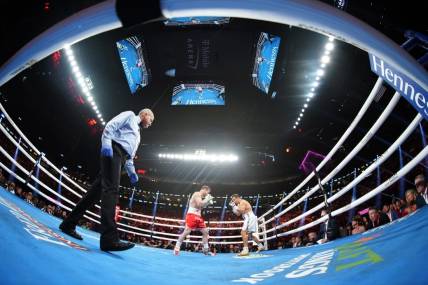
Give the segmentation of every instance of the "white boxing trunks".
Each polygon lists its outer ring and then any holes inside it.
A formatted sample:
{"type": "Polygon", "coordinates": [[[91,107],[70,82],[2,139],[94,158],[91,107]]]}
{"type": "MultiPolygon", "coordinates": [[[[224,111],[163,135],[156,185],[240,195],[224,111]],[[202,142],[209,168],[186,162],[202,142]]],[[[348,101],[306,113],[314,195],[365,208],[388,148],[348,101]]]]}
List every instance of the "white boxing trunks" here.
{"type": "Polygon", "coordinates": [[[257,217],[252,211],[248,213],[245,213],[243,216],[242,214],[244,221],[242,228],[243,231],[246,231],[252,233],[258,233],[258,224],[257,217]]]}

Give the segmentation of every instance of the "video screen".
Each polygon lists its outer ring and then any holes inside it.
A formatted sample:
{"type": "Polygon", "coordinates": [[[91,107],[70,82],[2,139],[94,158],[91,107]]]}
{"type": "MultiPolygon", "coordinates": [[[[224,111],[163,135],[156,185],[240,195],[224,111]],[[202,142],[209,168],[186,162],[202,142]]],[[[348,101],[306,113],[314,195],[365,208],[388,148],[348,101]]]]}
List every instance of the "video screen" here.
{"type": "Polygon", "coordinates": [[[230,22],[230,18],[224,17],[215,17],[205,16],[201,16],[199,17],[186,17],[172,18],[165,21],[164,22],[165,25],[170,26],[192,25],[205,25],[209,24],[214,25],[226,24],[230,22]]]}
{"type": "Polygon", "coordinates": [[[252,75],[253,84],[259,89],[265,93],[268,93],[274,71],[275,65],[279,50],[281,40],[279,36],[275,36],[267,33],[262,32],[258,39],[256,53],[254,61],[254,65],[252,75]]]}
{"type": "Polygon", "coordinates": [[[138,37],[135,36],[117,41],[116,44],[122,64],[123,68],[131,93],[134,94],[139,90],[143,88],[149,84],[149,79],[150,77],[149,70],[143,56],[143,41],[138,38],[138,37]]]}
{"type": "Polygon", "coordinates": [[[173,88],[172,99],[171,105],[177,106],[180,105],[193,105],[216,106],[225,106],[225,87],[221,85],[215,84],[208,84],[204,83],[194,84],[183,84],[178,85],[173,88]]]}

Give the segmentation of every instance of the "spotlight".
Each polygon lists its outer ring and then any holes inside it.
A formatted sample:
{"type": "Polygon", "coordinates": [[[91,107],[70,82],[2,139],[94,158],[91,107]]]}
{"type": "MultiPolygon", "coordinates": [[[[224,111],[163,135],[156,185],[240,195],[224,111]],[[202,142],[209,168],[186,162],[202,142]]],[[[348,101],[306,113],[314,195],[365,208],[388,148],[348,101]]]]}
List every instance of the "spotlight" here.
{"type": "Polygon", "coordinates": [[[80,71],[79,71],[75,73],[76,78],[79,80],[81,78],[83,78],[83,76],[80,71]]]}
{"type": "Polygon", "coordinates": [[[321,58],[321,63],[326,64],[330,62],[330,56],[326,55],[323,55],[321,58]]]}
{"type": "Polygon", "coordinates": [[[319,76],[323,76],[325,73],[326,72],[322,69],[318,69],[317,71],[317,75],[319,76]]]}
{"type": "Polygon", "coordinates": [[[328,42],[325,46],[325,49],[328,51],[332,51],[334,48],[334,44],[332,42],[328,42]]]}
{"type": "Polygon", "coordinates": [[[310,100],[310,98],[307,98],[306,101],[309,102],[310,100]]]}
{"type": "Polygon", "coordinates": [[[296,125],[295,126],[294,124],[293,129],[296,129],[296,125]]]}
{"type": "Polygon", "coordinates": [[[329,35],[329,40],[328,38],[329,42],[333,42],[334,41],[334,37],[330,36],[329,35]]]}
{"type": "Polygon", "coordinates": [[[308,94],[309,98],[312,98],[314,95],[314,93],[312,92],[308,94]]]}
{"type": "Polygon", "coordinates": [[[311,91],[314,92],[315,90],[315,88],[311,88],[311,91]]]}
{"type": "Polygon", "coordinates": [[[299,113],[301,114],[298,116],[303,117],[303,113],[299,113]]]}
{"type": "Polygon", "coordinates": [[[320,77],[318,76],[314,79],[317,81],[321,80],[320,79],[320,77]]]}
{"type": "Polygon", "coordinates": [[[304,104],[304,108],[307,108],[308,106],[308,104],[304,104]]]}
{"type": "Polygon", "coordinates": [[[317,87],[319,86],[319,82],[314,82],[314,86],[317,87]]]}

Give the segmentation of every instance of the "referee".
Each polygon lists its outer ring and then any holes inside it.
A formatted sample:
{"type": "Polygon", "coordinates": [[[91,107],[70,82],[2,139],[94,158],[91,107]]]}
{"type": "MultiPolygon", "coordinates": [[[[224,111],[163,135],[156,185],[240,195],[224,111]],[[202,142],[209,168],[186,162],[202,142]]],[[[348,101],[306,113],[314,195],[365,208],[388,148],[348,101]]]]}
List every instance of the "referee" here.
{"type": "Polygon", "coordinates": [[[100,171],[96,179],[86,194],[80,201],[66,219],[61,223],[59,227],[61,231],[79,240],[83,239],[75,230],[78,221],[82,218],[86,210],[88,209],[101,199],[101,226],[100,249],[104,251],[122,251],[134,247],[134,244],[120,241],[115,220],[115,207],[117,203],[122,166],[125,168],[132,184],[138,183],[138,177],[135,171],[133,161],[140,142],[140,127],[145,128],[150,127],[154,119],[154,113],[149,109],[142,109],[137,116],[131,111],[126,111],[121,113],[108,122],[103,132],[101,140],[102,144],[100,162],[100,171]]]}

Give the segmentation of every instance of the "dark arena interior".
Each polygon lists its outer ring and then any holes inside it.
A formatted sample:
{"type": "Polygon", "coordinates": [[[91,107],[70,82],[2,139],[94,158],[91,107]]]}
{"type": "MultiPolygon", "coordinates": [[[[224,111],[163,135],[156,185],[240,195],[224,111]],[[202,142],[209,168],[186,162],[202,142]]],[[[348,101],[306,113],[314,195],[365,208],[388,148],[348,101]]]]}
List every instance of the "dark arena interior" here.
{"type": "Polygon", "coordinates": [[[4,0],[0,4],[2,48],[0,54],[0,284],[393,284],[428,284],[428,273],[424,259],[428,254],[428,151],[427,142],[428,96],[428,19],[420,16],[427,8],[423,1],[349,0],[131,0],[21,1],[4,0]]]}

